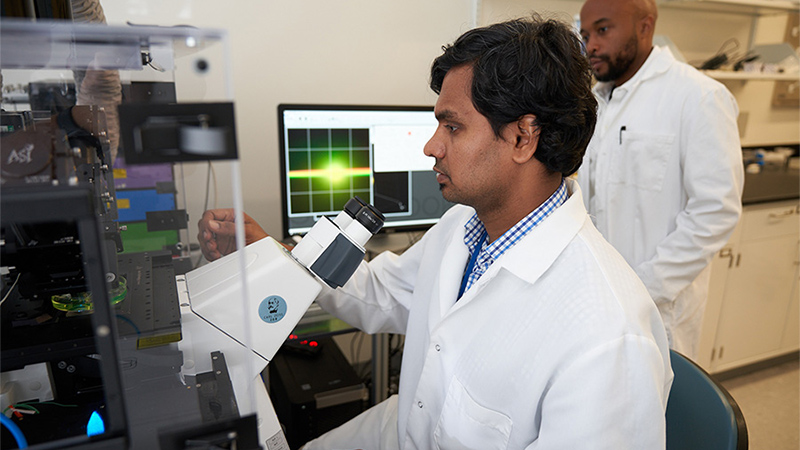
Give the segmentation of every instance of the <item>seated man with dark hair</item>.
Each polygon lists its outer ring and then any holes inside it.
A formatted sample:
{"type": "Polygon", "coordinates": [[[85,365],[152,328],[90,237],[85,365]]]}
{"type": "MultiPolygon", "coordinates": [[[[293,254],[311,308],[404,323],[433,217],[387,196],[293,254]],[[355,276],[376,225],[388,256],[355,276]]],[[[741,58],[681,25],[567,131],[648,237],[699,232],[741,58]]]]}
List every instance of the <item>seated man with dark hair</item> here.
{"type": "MultiPolygon", "coordinates": [[[[436,159],[434,168],[443,197],[457,204],[416,244],[400,256],[388,252],[362,264],[349,282],[339,290],[327,289],[316,299],[322,308],[367,332],[402,333],[406,336],[398,394],[306,445],[306,449],[616,449],[656,449],[665,447],[665,409],[672,378],[666,336],[659,314],[642,283],[621,257],[598,233],[586,212],[578,185],[567,177],[578,169],[596,122],[596,102],[591,91],[591,73],[576,34],[565,24],[535,17],[469,30],[432,63],[431,88],[440,95],[434,108],[439,126],[423,151],[436,159]]],[[[221,233],[223,223],[206,219],[200,229],[221,233]]],[[[200,231],[207,240],[211,232],[200,231]]]]}

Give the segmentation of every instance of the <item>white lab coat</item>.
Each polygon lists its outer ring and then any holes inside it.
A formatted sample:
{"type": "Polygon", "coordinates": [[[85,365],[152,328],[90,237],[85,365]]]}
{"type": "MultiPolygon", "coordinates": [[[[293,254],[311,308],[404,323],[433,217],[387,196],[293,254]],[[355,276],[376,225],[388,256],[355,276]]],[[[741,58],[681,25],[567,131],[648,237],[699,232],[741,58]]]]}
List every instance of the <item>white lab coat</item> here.
{"type": "Polygon", "coordinates": [[[456,205],[415,245],[399,257],[388,252],[363,265],[341,290],[326,290],[317,300],[325,310],[368,332],[406,333],[399,394],[311,443],[306,449],[569,449],[657,449],[665,446],[664,412],[672,377],[666,335],[656,308],[632,270],[590,223],[575,181],[567,181],[571,198],[492,264],[486,273],[456,302],[457,293],[469,253],[463,241],[464,225],[475,210],[456,205]]]}
{"type": "Polygon", "coordinates": [[[685,64],[676,61],[668,49],[655,47],[642,67],[632,79],[614,89],[611,101],[607,98],[611,83],[598,83],[595,89],[599,105],[597,126],[578,174],[578,180],[585,192],[584,200],[598,230],[621,254],[641,278],[660,310],[673,348],[691,357],[695,356],[708,290],[711,257],[725,244],[740,216],[743,173],[741,150],[736,120],[739,111],[734,98],[724,86],[685,64]]]}

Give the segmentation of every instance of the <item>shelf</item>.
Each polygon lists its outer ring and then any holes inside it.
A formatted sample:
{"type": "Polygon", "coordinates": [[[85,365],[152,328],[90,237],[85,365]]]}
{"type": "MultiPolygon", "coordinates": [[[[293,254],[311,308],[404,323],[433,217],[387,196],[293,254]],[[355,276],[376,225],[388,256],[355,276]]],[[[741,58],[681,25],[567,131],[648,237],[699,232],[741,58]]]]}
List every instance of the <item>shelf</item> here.
{"type": "Polygon", "coordinates": [[[659,7],[672,7],[711,11],[716,12],[724,12],[753,15],[758,15],[775,14],[800,11],[800,1],[794,0],[659,0],[659,7]]]}
{"type": "Polygon", "coordinates": [[[781,73],[759,73],[739,71],[709,70],[703,71],[703,73],[712,78],[718,80],[730,80],[753,81],[796,81],[800,80],[800,74],[796,73],[785,74],[781,73]]]}

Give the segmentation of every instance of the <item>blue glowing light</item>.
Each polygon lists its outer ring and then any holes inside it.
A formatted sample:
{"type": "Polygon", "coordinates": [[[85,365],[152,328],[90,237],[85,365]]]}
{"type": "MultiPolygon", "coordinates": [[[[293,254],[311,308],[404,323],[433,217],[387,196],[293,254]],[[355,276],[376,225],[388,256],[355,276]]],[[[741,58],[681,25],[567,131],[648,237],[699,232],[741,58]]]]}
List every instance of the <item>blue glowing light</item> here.
{"type": "Polygon", "coordinates": [[[104,433],[105,430],[104,423],[100,415],[95,410],[91,415],[89,421],[87,425],[87,435],[90,436],[98,435],[104,433]]]}

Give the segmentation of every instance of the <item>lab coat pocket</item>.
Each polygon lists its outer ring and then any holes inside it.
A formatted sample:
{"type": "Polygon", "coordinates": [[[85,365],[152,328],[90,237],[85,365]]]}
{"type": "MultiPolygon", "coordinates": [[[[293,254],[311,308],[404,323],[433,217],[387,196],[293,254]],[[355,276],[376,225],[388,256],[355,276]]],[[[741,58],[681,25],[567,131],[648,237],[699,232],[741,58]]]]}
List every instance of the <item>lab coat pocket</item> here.
{"type": "Polygon", "coordinates": [[[434,432],[434,438],[436,442],[436,448],[445,450],[456,449],[477,449],[486,450],[507,448],[512,426],[512,420],[504,414],[487,408],[477,403],[469,394],[464,387],[457,379],[453,379],[447,394],[438,423],[434,432]]]}
{"type": "Polygon", "coordinates": [[[621,147],[619,152],[612,152],[614,159],[611,169],[611,182],[632,186],[645,190],[660,191],[663,185],[668,163],[673,152],[676,138],[674,134],[656,134],[631,132],[620,133],[620,143],[621,147]]]}

